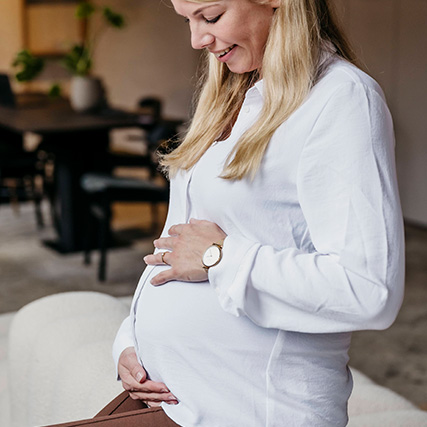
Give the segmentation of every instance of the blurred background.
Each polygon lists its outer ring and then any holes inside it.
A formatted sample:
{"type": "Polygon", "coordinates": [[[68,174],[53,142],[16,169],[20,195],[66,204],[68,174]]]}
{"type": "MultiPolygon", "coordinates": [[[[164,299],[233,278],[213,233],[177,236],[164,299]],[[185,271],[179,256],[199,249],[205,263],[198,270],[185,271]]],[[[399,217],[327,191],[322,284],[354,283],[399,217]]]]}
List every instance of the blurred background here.
{"type": "MultiPolygon", "coordinates": [[[[71,0],[1,0],[0,8],[0,313],[9,313],[42,296],[71,290],[95,290],[117,296],[131,296],[144,265],[142,257],[152,250],[152,241],[159,231],[167,209],[167,183],[157,171],[153,152],[161,142],[181,131],[191,114],[191,100],[195,85],[199,54],[190,48],[188,25],[173,10],[169,2],[156,0],[99,0],[85,3],[78,19],[76,9],[82,2],[71,0]],[[77,52],[86,56],[86,62],[74,61],[77,52]],[[14,76],[23,71],[20,82],[14,76]]],[[[396,323],[387,331],[363,331],[354,334],[350,363],[376,381],[402,394],[422,408],[427,409],[427,119],[427,2],[423,0],[334,0],[338,14],[365,70],[379,82],[384,90],[394,119],[396,138],[396,161],[407,243],[407,272],[405,301],[396,323]]]]}

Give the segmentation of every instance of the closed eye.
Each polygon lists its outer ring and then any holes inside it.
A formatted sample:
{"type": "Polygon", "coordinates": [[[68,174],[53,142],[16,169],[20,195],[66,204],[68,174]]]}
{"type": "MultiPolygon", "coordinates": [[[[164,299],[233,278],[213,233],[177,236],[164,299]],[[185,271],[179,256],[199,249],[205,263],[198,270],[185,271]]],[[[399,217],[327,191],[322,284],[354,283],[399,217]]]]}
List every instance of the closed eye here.
{"type": "MultiPolygon", "coordinates": [[[[205,17],[205,22],[209,24],[213,24],[217,22],[218,22],[222,15],[221,13],[220,15],[216,16],[217,17],[210,19],[206,19],[205,17]]],[[[185,23],[189,23],[190,22],[189,18],[184,18],[185,23]]]]}
{"type": "Polygon", "coordinates": [[[213,24],[217,22],[219,22],[217,21],[221,18],[222,14],[221,14],[216,17],[212,19],[205,19],[205,22],[209,24],[213,24]]]}

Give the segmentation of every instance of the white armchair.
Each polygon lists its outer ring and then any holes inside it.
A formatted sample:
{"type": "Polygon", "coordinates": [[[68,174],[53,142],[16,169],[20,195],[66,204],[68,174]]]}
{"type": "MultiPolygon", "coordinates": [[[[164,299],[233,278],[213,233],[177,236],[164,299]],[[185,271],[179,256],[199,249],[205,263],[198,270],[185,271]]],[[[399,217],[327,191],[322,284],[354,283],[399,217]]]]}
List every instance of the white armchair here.
{"type": "MultiPolygon", "coordinates": [[[[31,427],[93,417],[107,403],[121,392],[121,385],[115,380],[115,370],[111,356],[111,346],[116,332],[121,322],[129,313],[130,299],[121,300],[104,294],[92,292],[73,292],[49,296],[30,303],[13,316],[9,336],[9,361],[0,365],[0,426],[31,427]],[[9,387],[1,389],[1,380],[5,375],[6,368],[9,379],[9,387]],[[8,400],[11,411],[7,413],[8,400]]],[[[354,390],[349,403],[350,427],[410,427],[427,426],[427,413],[418,409],[410,402],[388,389],[377,385],[358,371],[353,370],[354,390]]]]}

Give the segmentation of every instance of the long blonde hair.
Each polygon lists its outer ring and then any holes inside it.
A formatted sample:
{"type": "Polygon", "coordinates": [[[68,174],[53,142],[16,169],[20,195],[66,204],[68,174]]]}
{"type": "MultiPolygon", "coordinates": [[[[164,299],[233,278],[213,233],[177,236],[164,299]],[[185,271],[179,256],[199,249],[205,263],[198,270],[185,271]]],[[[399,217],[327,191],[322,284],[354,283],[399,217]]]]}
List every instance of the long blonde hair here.
{"type": "MultiPolygon", "coordinates": [[[[221,176],[225,179],[241,179],[247,176],[253,177],[258,169],[269,142],[276,129],[302,104],[316,80],[323,46],[332,45],[337,55],[351,62],[355,63],[355,57],[349,45],[339,28],[328,0],[281,0],[281,4],[274,13],[262,63],[263,93],[264,102],[259,118],[240,138],[231,152],[221,176]]],[[[162,157],[161,164],[172,177],[179,169],[188,170],[198,161],[215,140],[225,139],[229,134],[243,102],[246,92],[260,76],[257,71],[241,74],[232,73],[225,64],[220,62],[212,55],[206,52],[204,76],[197,101],[197,107],[187,133],[178,147],[170,153],[162,157]]],[[[216,0],[197,0],[199,4],[216,0]]],[[[262,4],[264,0],[252,0],[262,4]]]]}

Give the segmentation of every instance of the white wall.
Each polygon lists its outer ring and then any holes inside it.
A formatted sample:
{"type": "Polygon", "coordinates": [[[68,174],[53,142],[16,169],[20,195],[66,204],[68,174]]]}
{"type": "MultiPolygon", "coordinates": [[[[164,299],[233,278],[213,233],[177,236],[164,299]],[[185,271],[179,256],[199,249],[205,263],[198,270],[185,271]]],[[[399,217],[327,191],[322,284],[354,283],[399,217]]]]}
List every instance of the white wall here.
{"type": "Polygon", "coordinates": [[[102,76],[107,86],[109,98],[114,104],[126,107],[134,107],[138,99],[147,95],[156,95],[162,97],[165,102],[165,115],[179,117],[188,117],[189,107],[193,91],[194,75],[198,60],[198,53],[190,47],[189,38],[189,29],[183,18],[176,15],[168,0],[103,0],[97,3],[108,5],[125,14],[128,26],[122,30],[109,29],[103,36],[98,47],[95,59],[95,72],[102,76]]]}
{"type": "Polygon", "coordinates": [[[334,0],[343,19],[344,26],[360,57],[366,65],[368,71],[381,85],[385,91],[394,120],[396,135],[396,157],[400,192],[404,215],[407,220],[427,225],[427,15],[427,0],[334,0]]]}
{"type": "MultiPolygon", "coordinates": [[[[117,106],[134,108],[138,99],[147,95],[157,95],[165,101],[165,114],[170,117],[184,118],[188,117],[194,82],[193,77],[198,61],[198,54],[190,47],[188,26],[182,17],[178,17],[170,5],[169,0],[94,0],[95,4],[108,6],[125,15],[127,26],[123,30],[108,29],[102,34],[95,52],[94,73],[102,77],[106,85],[110,102],[117,106]]],[[[12,73],[11,64],[13,57],[22,47],[21,0],[0,0],[0,70],[12,73]]],[[[64,71],[58,72],[58,68],[49,67],[49,71],[43,74],[40,81],[26,86],[30,89],[47,89],[50,85],[49,79],[53,72],[59,80],[64,78],[64,71]]],[[[23,85],[16,85],[16,90],[22,89],[23,85]]]]}
{"type": "MultiPolygon", "coordinates": [[[[427,93],[427,0],[334,0],[344,21],[346,30],[357,49],[370,74],[379,81],[385,91],[394,118],[397,143],[396,151],[399,183],[404,215],[406,219],[427,225],[427,93]]],[[[132,108],[141,96],[156,95],[165,99],[165,114],[174,117],[187,117],[194,82],[193,78],[199,55],[189,47],[189,30],[183,19],[175,14],[168,0],[97,0],[97,4],[105,4],[124,12],[127,18],[128,26],[122,31],[107,30],[100,42],[95,60],[95,72],[103,78],[106,84],[110,101],[115,105],[132,108]]],[[[7,69],[14,53],[20,48],[19,0],[0,0],[0,69],[7,69]]]]}

